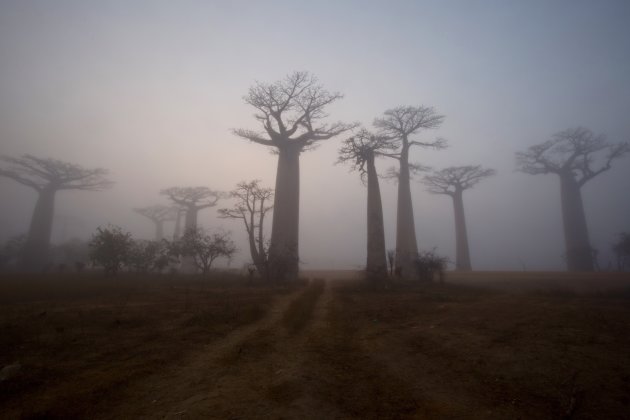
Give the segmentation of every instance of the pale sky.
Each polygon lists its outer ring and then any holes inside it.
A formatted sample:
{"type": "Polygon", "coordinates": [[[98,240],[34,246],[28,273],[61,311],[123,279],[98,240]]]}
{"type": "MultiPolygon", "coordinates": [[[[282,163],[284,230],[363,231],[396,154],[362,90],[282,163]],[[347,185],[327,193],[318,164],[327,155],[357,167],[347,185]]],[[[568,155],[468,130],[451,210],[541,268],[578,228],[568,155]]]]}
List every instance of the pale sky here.
{"type": "MultiPolygon", "coordinates": [[[[260,146],[231,135],[230,128],[259,128],[242,98],[254,81],[273,82],[296,70],[310,71],[327,89],[345,94],[330,110],[330,121],[358,121],[367,126],[386,109],[401,105],[430,105],[447,118],[440,129],[421,134],[420,138],[446,137],[451,147],[443,151],[415,150],[411,159],[436,168],[477,163],[497,170],[499,174],[464,194],[473,267],[479,269],[563,269],[563,242],[558,181],[551,175],[533,176],[515,172],[514,153],[569,127],[585,126],[615,142],[630,140],[630,2],[626,1],[280,1],[0,1],[0,154],[15,156],[27,153],[110,170],[115,186],[106,192],[63,192],[58,195],[53,240],[57,242],[74,237],[87,238],[99,225],[116,224],[142,238],[152,238],[154,227],[131,208],[167,202],[157,192],[169,186],[203,186],[228,191],[240,180],[261,179],[266,186],[274,186],[276,157],[260,146]]],[[[323,142],[317,150],[302,155],[300,249],[304,268],[359,268],[364,264],[366,191],[357,174],[333,163],[343,137],[323,142]]],[[[606,266],[616,233],[630,230],[630,158],[625,159],[582,189],[592,243],[603,254],[600,263],[606,266]]],[[[418,181],[412,185],[419,248],[436,250],[454,259],[453,211],[449,197],[429,195],[418,181]]],[[[0,179],[0,240],[27,230],[36,194],[8,179],[0,179]]],[[[216,219],[216,208],[199,214],[204,228],[231,230],[241,251],[235,264],[248,259],[244,228],[236,221],[216,219]]],[[[388,248],[394,248],[396,185],[381,181],[388,248]]],[[[395,162],[383,160],[378,165],[382,173],[395,162]]]]}

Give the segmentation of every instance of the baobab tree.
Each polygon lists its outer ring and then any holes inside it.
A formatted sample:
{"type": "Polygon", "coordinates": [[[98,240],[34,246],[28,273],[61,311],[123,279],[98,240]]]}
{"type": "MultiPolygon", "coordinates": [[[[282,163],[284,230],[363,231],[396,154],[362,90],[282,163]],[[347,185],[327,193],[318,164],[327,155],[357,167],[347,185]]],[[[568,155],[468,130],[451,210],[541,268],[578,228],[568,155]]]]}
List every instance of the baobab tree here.
{"type": "Polygon", "coordinates": [[[243,101],[256,109],[255,117],[263,127],[263,132],[235,128],[234,134],[247,140],[272,148],[278,155],[271,240],[269,252],[270,267],[274,276],[293,278],[297,277],[299,258],[299,175],[299,158],[301,153],[312,148],[317,142],[330,139],[353,128],[355,124],[346,124],[339,122],[327,124],[322,121],[327,117],[325,110],[329,105],[342,98],[340,93],[327,91],[320,85],[315,77],[306,72],[294,72],[284,79],[270,84],[257,82],[249,90],[243,101]]]}
{"type": "Polygon", "coordinates": [[[173,241],[174,241],[178,240],[181,236],[181,232],[182,228],[181,226],[182,216],[185,216],[186,212],[186,209],[182,207],[176,207],[176,212],[175,225],[173,235],[173,241]]]}
{"type": "Polygon", "coordinates": [[[24,155],[18,158],[4,156],[0,158],[7,166],[0,169],[0,175],[11,179],[23,185],[33,188],[37,192],[38,197],[32,217],[20,265],[21,269],[28,271],[40,271],[47,265],[48,261],[54,211],[54,204],[56,193],[63,190],[73,190],[96,191],[111,187],[113,183],[105,178],[107,171],[101,168],[87,169],[75,164],[48,158],[40,158],[30,155],[24,155]]]}
{"type": "MultiPolygon", "coordinates": [[[[214,207],[223,196],[220,192],[214,191],[206,187],[173,187],[162,190],[161,194],[165,195],[175,204],[185,210],[184,235],[189,231],[197,231],[197,220],[199,211],[207,208],[214,207]]],[[[182,269],[187,272],[193,273],[196,269],[196,264],[190,256],[185,256],[182,261],[182,269]]]]}
{"type": "Polygon", "coordinates": [[[345,140],[339,151],[338,163],[349,163],[352,169],[360,173],[363,181],[367,183],[368,194],[367,199],[367,251],[366,270],[369,281],[383,279],[387,276],[387,264],[382,204],[378,176],[375,165],[375,158],[384,153],[392,153],[397,148],[388,137],[375,135],[363,128],[355,135],[345,140]]]}
{"type": "Polygon", "coordinates": [[[463,200],[463,192],[471,188],[482,180],[496,174],[496,170],[483,168],[479,165],[473,166],[468,166],[449,167],[441,170],[437,170],[430,174],[425,176],[422,181],[427,186],[428,191],[435,194],[441,194],[450,196],[453,201],[455,222],[456,242],[456,270],[468,271],[472,270],[469,247],[463,200]]]}
{"type": "Polygon", "coordinates": [[[446,143],[442,138],[427,142],[411,139],[422,130],[438,128],[444,120],[444,116],[437,114],[432,107],[421,106],[417,107],[409,106],[401,106],[385,111],[383,117],[375,119],[373,125],[379,129],[379,134],[391,138],[397,146],[397,152],[386,155],[399,161],[396,236],[396,254],[395,263],[397,272],[401,273],[404,278],[410,279],[415,278],[415,269],[413,261],[418,256],[418,248],[416,236],[410,185],[410,171],[409,156],[411,148],[415,146],[428,148],[441,149],[446,147],[446,143]]]}
{"type": "Polygon", "coordinates": [[[260,275],[267,277],[268,265],[267,251],[265,247],[264,228],[265,215],[274,208],[271,202],[274,194],[272,188],[265,188],[260,185],[260,180],[255,180],[250,182],[241,182],[237,184],[236,189],[230,192],[230,196],[237,200],[232,208],[225,208],[219,209],[219,217],[226,218],[241,219],[245,226],[248,238],[251,257],[254,264],[260,275]]]}
{"type": "Polygon", "coordinates": [[[590,180],[611,168],[612,162],[628,153],[630,149],[628,143],[608,144],[604,135],[596,135],[588,128],[579,127],[568,129],[554,134],[550,140],[530,147],[527,151],[516,153],[518,170],[530,174],[555,174],[560,178],[561,203],[564,231],[567,265],[568,271],[594,271],[593,251],[590,244],[581,192],[581,188],[590,180]]]}
{"type": "Polygon", "coordinates": [[[199,211],[206,208],[214,207],[221,198],[223,198],[224,194],[210,189],[206,187],[171,187],[161,191],[161,194],[165,195],[175,204],[185,209],[185,221],[184,223],[185,231],[197,228],[197,220],[199,211]]]}
{"type": "Polygon", "coordinates": [[[165,221],[171,221],[175,219],[179,210],[176,207],[159,205],[154,205],[148,207],[138,208],[134,208],[135,212],[144,216],[153,222],[156,229],[155,238],[158,242],[163,239],[163,226],[165,221]]]}

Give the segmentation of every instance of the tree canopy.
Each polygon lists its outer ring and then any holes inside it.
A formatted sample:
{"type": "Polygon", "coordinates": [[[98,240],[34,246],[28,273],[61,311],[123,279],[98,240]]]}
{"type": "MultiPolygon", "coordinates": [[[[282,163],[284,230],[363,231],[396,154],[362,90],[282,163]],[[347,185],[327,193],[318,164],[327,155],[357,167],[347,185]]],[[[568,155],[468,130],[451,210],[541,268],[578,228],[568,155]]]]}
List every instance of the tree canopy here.
{"type": "Polygon", "coordinates": [[[496,170],[484,168],[480,165],[468,165],[462,166],[450,167],[435,171],[423,178],[422,182],[426,185],[429,192],[436,194],[454,195],[458,191],[463,191],[471,188],[482,180],[496,174],[496,170]]]}
{"type": "Polygon", "coordinates": [[[19,183],[41,191],[45,189],[62,190],[102,190],[112,186],[113,182],[105,178],[108,171],[101,168],[87,169],[75,164],[48,158],[40,158],[27,154],[18,158],[6,156],[0,157],[0,161],[4,162],[9,165],[0,169],[0,176],[4,176],[14,180],[19,183]]]}
{"type": "Polygon", "coordinates": [[[613,144],[606,141],[606,137],[602,134],[596,135],[589,129],[582,127],[568,129],[554,134],[551,139],[539,144],[531,146],[528,150],[516,153],[517,166],[520,171],[530,174],[572,174],[580,187],[596,176],[610,169],[613,160],[622,157],[630,151],[630,147],[627,142],[613,144]]]}
{"type": "Polygon", "coordinates": [[[272,83],[257,82],[249,90],[248,94],[243,98],[245,102],[256,109],[255,118],[262,124],[264,132],[242,129],[233,130],[234,134],[242,138],[267,146],[278,148],[292,144],[297,146],[302,150],[310,147],[316,142],[329,139],[354,127],[357,124],[346,124],[341,122],[327,123],[322,122],[328,115],[324,109],[328,106],[344,96],[337,92],[329,92],[320,85],[316,77],[306,72],[294,72],[283,79],[272,83]]]}

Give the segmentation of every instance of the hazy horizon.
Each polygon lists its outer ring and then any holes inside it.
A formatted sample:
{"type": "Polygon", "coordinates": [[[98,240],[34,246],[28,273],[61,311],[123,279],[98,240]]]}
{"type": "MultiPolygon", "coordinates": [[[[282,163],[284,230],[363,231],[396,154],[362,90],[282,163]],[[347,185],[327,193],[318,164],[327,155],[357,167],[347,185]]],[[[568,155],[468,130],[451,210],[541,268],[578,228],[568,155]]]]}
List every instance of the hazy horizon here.
{"type": "MultiPolygon", "coordinates": [[[[446,138],[450,148],[441,151],[414,149],[411,160],[439,169],[447,166],[479,164],[499,172],[463,195],[474,269],[562,270],[564,248],[558,179],[550,174],[533,176],[516,172],[514,154],[569,127],[584,126],[614,142],[630,141],[630,26],[630,2],[546,1],[298,2],[192,1],[84,2],[0,1],[0,155],[14,156],[31,154],[109,170],[115,187],[102,192],[61,192],[57,195],[53,243],[75,238],[87,239],[99,225],[116,224],[140,238],[153,238],[154,226],[132,208],[169,203],[158,191],[171,186],[204,186],[228,192],[240,181],[260,179],[265,186],[274,187],[277,157],[263,147],[232,135],[231,128],[260,129],[243,97],[255,81],[273,82],[298,69],[312,72],[326,89],[343,93],[345,97],[329,108],[329,121],[359,122],[367,127],[386,110],[400,105],[432,106],[446,118],[441,128],[421,133],[419,139],[446,138]]],[[[365,264],[365,222],[366,190],[357,174],[335,163],[343,135],[324,142],[301,157],[300,255],[304,269],[359,268],[365,264]]],[[[613,258],[610,247],[617,234],[630,228],[630,160],[627,156],[582,189],[592,246],[600,250],[600,263],[604,269],[613,258]]],[[[419,248],[455,258],[453,211],[450,197],[430,195],[419,181],[411,183],[419,248]]],[[[0,241],[27,231],[37,194],[7,178],[0,178],[0,241]]],[[[217,207],[200,212],[199,223],[206,228],[230,230],[239,249],[233,267],[249,259],[244,227],[237,221],[219,219],[215,210],[230,204],[223,199],[217,207]]],[[[381,180],[387,248],[394,248],[396,184],[381,180]]],[[[381,159],[376,163],[381,175],[396,161],[381,159]]],[[[172,224],[166,224],[165,235],[172,235],[172,224]]]]}

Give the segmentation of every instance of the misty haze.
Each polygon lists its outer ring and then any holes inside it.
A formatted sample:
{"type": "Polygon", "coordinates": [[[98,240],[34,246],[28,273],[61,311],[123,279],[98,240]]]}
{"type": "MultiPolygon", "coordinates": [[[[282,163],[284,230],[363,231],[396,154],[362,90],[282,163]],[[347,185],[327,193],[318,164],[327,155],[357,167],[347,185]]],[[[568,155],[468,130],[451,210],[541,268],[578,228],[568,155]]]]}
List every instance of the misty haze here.
{"type": "Polygon", "coordinates": [[[124,1],[0,1],[0,418],[607,418],[625,418],[630,410],[630,122],[630,4],[622,0],[580,1],[298,1],[124,1]]]}

